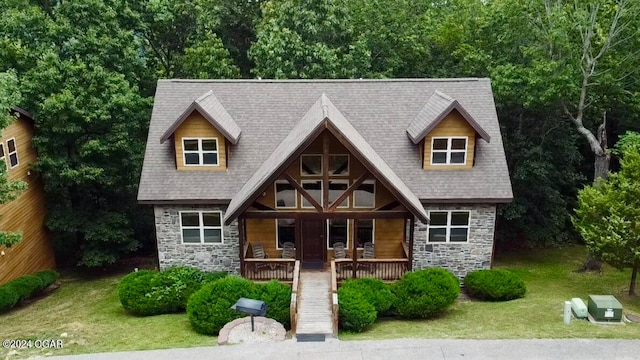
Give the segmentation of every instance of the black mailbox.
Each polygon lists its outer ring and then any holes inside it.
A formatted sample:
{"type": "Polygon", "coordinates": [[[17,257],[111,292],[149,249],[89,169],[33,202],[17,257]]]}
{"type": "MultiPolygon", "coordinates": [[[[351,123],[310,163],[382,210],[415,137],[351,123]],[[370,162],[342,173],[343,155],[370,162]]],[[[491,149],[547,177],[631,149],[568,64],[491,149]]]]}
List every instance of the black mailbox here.
{"type": "Polygon", "coordinates": [[[237,311],[251,315],[256,316],[265,316],[267,309],[267,307],[264,301],[252,299],[243,298],[239,298],[235,304],[230,308],[237,311]]]}

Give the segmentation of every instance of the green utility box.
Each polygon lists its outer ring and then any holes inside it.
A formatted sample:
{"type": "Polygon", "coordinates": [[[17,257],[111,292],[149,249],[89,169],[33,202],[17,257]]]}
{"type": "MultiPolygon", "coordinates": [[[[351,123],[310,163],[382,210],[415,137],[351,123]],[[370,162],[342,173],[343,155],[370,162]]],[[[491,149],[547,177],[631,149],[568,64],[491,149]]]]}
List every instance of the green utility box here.
{"type": "Polygon", "coordinates": [[[588,312],[595,321],[606,322],[620,322],[622,317],[622,305],[613,295],[588,295],[588,312]]]}

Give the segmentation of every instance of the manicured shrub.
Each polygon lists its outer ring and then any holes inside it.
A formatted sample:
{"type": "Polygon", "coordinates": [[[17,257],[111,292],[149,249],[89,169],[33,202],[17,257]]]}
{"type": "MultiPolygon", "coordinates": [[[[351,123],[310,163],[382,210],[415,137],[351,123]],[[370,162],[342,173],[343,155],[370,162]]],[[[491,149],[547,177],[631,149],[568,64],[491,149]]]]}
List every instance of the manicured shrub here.
{"type": "Polygon", "coordinates": [[[143,270],[131,273],[123,277],[118,286],[118,293],[120,301],[125,310],[133,314],[146,316],[151,315],[160,314],[158,303],[157,299],[147,296],[152,290],[154,285],[158,284],[159,273],[156,271],[143,270]]]}
{"type": "Polygon", "coordinates": [[[498,301],[506,301],[523,297],[526,292],[526,284],[515,274],[506,270],[477,270],[467,274],[464,280],[465,290],[470,296],[481,300],[498,301]]]}
{"type": "Polygon", "coordinates": [[[195,331],[202,334],[217,335],[222,328],[226,323],[238,318],[246,316],[230,308],[240,297],[251,298],[255,298],[256,294],[256,288],[252,282],[243,278],[235,276],[228,276],[226,277],[204,285],[202,288],[192,295],[187,304],[187,314],[190,322],[195,331]]]}
{"type": "Polygon", "coordinates": [[[157,310],[161,313],[172,313],[184,311],[188,300],[191,295],[201,288],[206,278],[204,273],[196,268],[188,267],[174,267],[163,271],[152,281],[152,289],[145,295],[150,297],[158,302],[157,310]]]}
{"type": "Polygon", "coordinates": [[[423,270],[407,273],[394,285],[393,290],[396,296],[395,309],[400,316],[407,318],[428,318],[440,315],[455,301],[459,294],[460,290],[459,280],[451,273],[445,269],[437,268],[431,268],[423,270]]]}
{"type": "Polygon", "coordinates": [[[17,304],[20,299],[20,295],[15,291],[13,287],[8,284],[4,284],[6,285],[0,287],[0,313],[4,312],[12,308],[17,304]]]}
{"type": "Polygon", "coordinates": [[[348,331],[359,332],[363,331],[375,322],[377,316],[375,307],[367,299],[356,287],[344,287],[344,286],[338,289],[339,315],[339,324],[341,328],[348,331]]]}
{"type": "Polygon", "coordinates": [[[59,278],[59,274],[55,271],[51,270],[43,270],[32,274],[37,277],[41,280],[42,284],[42,289],[46,288],[52,284],[59,278]]]}
{"type": "Polygon", "coordinates": [[[204,279],[203,284],[204,284],[218,280],[227,276],[229,274],[225,271],[218,271],[216,272],[205,272],[204,275],[204,279]]]}
{"type": "Polygon", "coordinates": [[[12,288],[19,296],[20,300],[24,300],[32,296],[36,292],[42,289],[42,282],[39,277],[32,275],[26,275],[15,279],[11,281],[5,285],[12,288]]]}
{"type": "Polygon", "coordinates": [[[286,329],[290,328],[290,311],[291,291],[291,287],[276,280],[269,281],[271,282],[256,285],[256,298],[265,302],[267,306],[267,312],[266,317],[271,318],[281,323],[286,329]]]}
{"type": "Polygon", "coordinates": [[[369,303],[373,305],[378,314],[388,312],[395,300],[395,296],[391,290],[390,286],[384,283],[382,280],[373,278],[364,278],[362,279],[349,279],[342,284],[341,288],[353,289],[361,294],[369,303]]]}

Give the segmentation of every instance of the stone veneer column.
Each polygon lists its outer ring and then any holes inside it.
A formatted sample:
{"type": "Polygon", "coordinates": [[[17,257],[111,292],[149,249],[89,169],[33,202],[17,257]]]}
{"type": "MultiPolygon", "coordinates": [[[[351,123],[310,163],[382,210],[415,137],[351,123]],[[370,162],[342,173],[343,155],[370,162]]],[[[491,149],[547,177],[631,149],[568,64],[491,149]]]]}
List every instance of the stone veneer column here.
{"type": "Polygon", "coordinates": [[[223,217],[227,207],[213,205],[205,206],[173,206],[163,205],[154,207],[158,257],[161,270],[173,266],[193,266],[205,271],[225,271],[235,274],[240,274],[239,247],[239,237],[237,220],[228,226],[223,226],[223,244],[183,244],[181,240],[179,211],[195,210],[200,211],[221,211],[223,217]]]}
{"type": "Polygon", "coordinates": [[[496,204],[441,204],[425,205],[426,211],[449,210],[470,210],[470,220],[469,241],[465,243],[428,243],[428,225],[416,220],[414,236],[413,257],[413,268],[416,270],[431,267],[440,267],[449,270],[462,280],[467,273],[474,270],[490,268],[493,248],[496,208],[496,204]]]}

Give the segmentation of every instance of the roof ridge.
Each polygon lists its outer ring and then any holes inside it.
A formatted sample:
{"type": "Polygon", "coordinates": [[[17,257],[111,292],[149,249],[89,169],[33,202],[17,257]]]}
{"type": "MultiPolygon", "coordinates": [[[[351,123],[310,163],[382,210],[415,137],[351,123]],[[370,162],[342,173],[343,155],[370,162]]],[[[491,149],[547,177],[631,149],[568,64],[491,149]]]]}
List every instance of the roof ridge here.
{"type": "Polygon", "coordinates": [[[486,77],[469,77],[467,78],[401,78],[377,79],[373,78],[347,79],[178,79],[159,79],[158,82],[187,83],[347,83],[351,82],[356,83],[387,83],[428,82],[475,82],[491,80],[486,77]]]}

